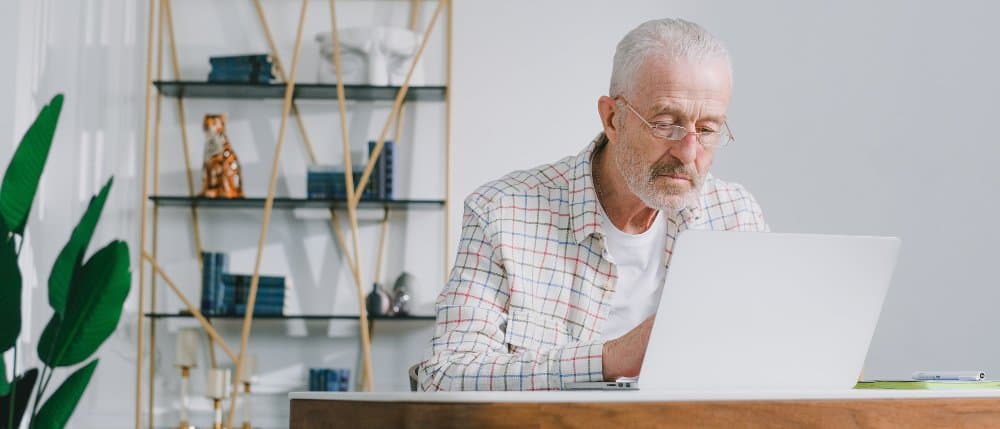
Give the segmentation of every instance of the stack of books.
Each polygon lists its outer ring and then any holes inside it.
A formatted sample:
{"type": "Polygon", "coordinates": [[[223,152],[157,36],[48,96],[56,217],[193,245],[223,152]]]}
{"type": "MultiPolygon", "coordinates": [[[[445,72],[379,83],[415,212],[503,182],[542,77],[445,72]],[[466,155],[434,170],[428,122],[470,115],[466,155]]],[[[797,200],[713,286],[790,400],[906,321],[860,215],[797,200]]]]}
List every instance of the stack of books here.
{"type": "MultiPolygon", "coordinates": [[[[254,314],[265,316],[283,315],[286,289],[284,276],[259,276],[254,310],[254,314]]],[[[226,309],[229,314],[245,315],[250,294],[252,275],[236,274],[225,273],[221,279],[224,291],[223,295],[226,305],[226,309]]]]}
{"type": "MultiPolygon", "coordinates": [[[[395,166],[394,143],[387,140],[376,163],[368,183],[362,193],[361,200],[390,200],[394,198],[394,176],[395,166]]],[[[313,199],[347,199],[347,186],[342,168],[330,166],[310,166],[307,173],[307,197],[313,199]]],[[[355,186],[361,178],[363,166],[351,166],[357,168],[353,175],[355,186]]],[[[369,141],[369,158],[374,151],[377,142],[369,141]]]]}
{"type": "MultiPolygon", "coordinates": [[[[211,252],[202,252],[203,266],[201,312],[208,316],[240,316],[245,315],[249,298],[252,275],[227,273],[228,269],[228,257],[225,253],[211,252]]],[[[284,277],[276,276],[264,276],[259,276],[254,315],[279,316],[284,314],[285,295],[287,290],[284,277]]]]}
{"type": "Polygon", "coordinates": [[[272,72],[272,60],[269,54],[250,54],[248,55],[226,56],[216,56],[208,58],[212,69],[208,76],[208,82],[268,83],[274,78],[272,72]]]}
{"type": "Polygon", "coordinates": [[[309,391],[350,391],[350,369],[322,368],[310,368],[309,373],[309,391]]]}
{"type": "MultiPolygon", "coordinates": [[[[316,165],[318,166],[310,166],[307,173],[307,197],[311,199],[346,199],[347,193],[347,187],[343,169],[338,167],[316,165]]],[[[371,178],[362,193],[362,200],[371,200],[375,198],[375,181],[371,178]]],[[[360,180],[362,173],[360,170],[353,173],[353,183],[356,185],[360,180]]]]}

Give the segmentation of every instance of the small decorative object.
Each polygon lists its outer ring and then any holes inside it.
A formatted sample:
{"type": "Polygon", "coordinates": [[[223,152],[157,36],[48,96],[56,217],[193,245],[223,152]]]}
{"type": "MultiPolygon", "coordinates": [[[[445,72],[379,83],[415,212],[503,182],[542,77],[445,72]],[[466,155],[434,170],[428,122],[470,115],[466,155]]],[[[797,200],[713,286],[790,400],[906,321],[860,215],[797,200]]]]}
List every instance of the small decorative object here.
{"type": "MultiPolygon", "coordinates": [[[[393,85],[402,85],[420,43],[420,35],[405,28],[383,27],[359,27],[342,29],[339,33],[339,39],[341,51],[341,72],[344,84],[362,84],[382,86],[393,85]]],[[[321,83],[336,83],[336,76],[332,33],[326,32],[316,34],[316,40],[319,44],[321,58],[317,79],[321,83]]],[[[410,85],[420,85],[424,81],[419,61],[410,80],[410,85]]]]}
{"type": "Polygon", "coordinates": [[[251,383],[257,371],[257,365],[255,355],[247,355],[244,361],[243,368],[243,373],[241,379],[243,386],[243,402],[244,418],[242,426],[242,429],[252,429],[251,420],[251,412],[252,408],[251,395],[251,383]]]}
{"type": "Polygon", "coordinates": [[[409,315],[409,302],[411,299],[409,293],[415,281],[414,276],[404,271],[396,280],[393,287],[392,310],[392,315],[409,315]]]}
{"type": "Polygon", "coordinates": [[[207,388],[207,397],[213,400],[214,417],[213,424],[213,429],[222,429],[222,411],[221,402],[227,397],[227,393],[231,377],[229,369],[215,368],[209,369],[207,388]]]}
{"type": "Polygon", "coordinates": [[[225,133],[226,116],[222,114],[206,114],[203,123],[206,138],[203,169],[203,188],[201,196],[209,198],[244,198],[241,173],[241,168],[237,157],[225,133]]]}
{"type": "Polygon", "coordinates": [[[196,328],[184,328],[179,331],[177,335],[177,343],[175,361],[175,365],[181,369],[181,397],[179,429],[193,429],[194,427],[189,424],[189,405],[190,373],[191,369],[197,366],[198,343],[200,338],[200,331],[196,328]]]}
{"type": "Polygon", "coordinates": [[[374,283],[372,291],[366,296],[366,308],[369,316],[382,316],[391,315],[391,298],[388,293],[380,283],[374,283]]]}

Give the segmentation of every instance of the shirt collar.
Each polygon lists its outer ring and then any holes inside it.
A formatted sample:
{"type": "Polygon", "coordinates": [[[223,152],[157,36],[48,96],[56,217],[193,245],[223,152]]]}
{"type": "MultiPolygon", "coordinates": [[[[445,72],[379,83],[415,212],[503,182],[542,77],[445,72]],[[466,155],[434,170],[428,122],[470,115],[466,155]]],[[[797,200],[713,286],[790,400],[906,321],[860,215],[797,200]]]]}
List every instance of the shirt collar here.
{"type": "MultiPolygon", "coordinates": [[[[592,169],[594,153],[604,147],[608,141],[606,135],[602,132],[576,156],[570,182],[570,203],[571,225],[576,243],[581,243],[592,235],[597,234],[603,236],[604,232],[600,224],[598,210],[598,200],[593,181],[592,169]]],[[[700,195],[699,198],[694,199],[694,203],[674,213],[668,214],[668,217],[690,226],[703,216],[702,199],[700,195]]],[[[712,179],[710,175],[706,179],[706,183],[712,179]]]]}

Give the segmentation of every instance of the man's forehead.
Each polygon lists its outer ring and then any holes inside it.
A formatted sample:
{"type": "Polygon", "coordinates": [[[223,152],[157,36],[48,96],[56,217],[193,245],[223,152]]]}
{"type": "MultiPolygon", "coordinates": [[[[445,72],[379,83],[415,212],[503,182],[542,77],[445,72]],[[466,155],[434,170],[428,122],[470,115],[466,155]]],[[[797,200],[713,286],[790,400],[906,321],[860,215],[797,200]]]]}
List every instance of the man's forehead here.
{"type": "Polygon", "coordinates": [[[696,61],[686,60],[661,59],[648,61],[641,67],[632,88],[633,103],[638,105],[648,113],[658,113],[678,110],[682,112],[687,112],[694,108],[716,116],[723,116],[728,107],[731,94],[731,79],[728,62],[713,59],[696,61]]]}
{"type": "Polygon", "coordinates": [[[732,86],[732,78],[728,62],[723,59],[709,59],[699,60],[673,59],[662,57],[655,57],[647,60],[643,63],[634,77],[633,88],[643,92],[659,90],[678,92],[686,92],[692,95],[699,94],[705,96],[729,96],[732,86]]]}

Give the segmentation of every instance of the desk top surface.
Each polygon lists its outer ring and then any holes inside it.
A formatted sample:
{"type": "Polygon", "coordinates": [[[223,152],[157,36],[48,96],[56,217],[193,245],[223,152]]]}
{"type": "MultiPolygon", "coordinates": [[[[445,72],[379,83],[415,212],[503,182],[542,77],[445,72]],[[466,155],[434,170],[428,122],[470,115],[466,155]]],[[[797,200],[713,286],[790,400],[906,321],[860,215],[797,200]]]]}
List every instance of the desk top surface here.
{"type": "Polygon", "coordinates": [[[636,402],[731,401],[792,400],[847,400],[880,399],[961,398],[991,398],[1000,399],[1000,390],[915,390],[859,389],[838,391],[563,391],[507,392],[293,392],[289,394],[289,399],[345,401],[382,402],[424,402],[457,403],[537,402],[544,403],[588,402],[636,402]]]}

